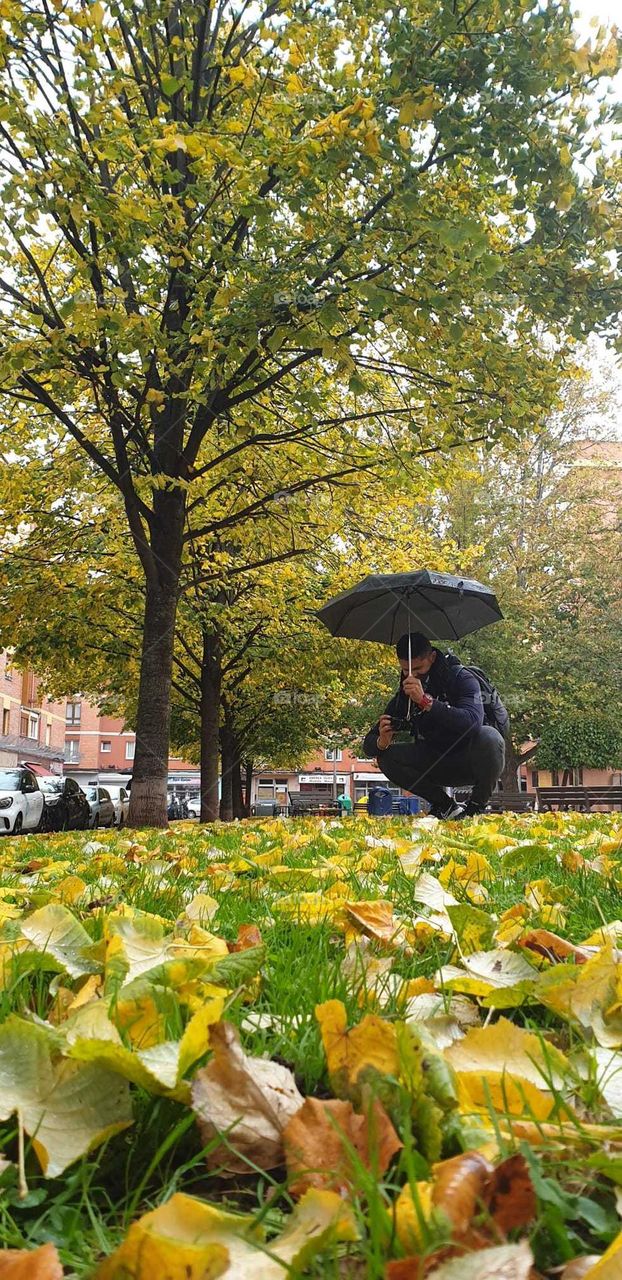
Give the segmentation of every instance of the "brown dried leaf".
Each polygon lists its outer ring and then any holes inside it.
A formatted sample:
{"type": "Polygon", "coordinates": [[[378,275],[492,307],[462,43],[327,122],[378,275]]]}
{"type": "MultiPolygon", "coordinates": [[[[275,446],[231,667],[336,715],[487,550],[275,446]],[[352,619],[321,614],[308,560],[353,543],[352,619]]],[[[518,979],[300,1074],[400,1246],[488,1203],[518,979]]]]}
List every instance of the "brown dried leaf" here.
{"type": "Polygon", "coordinates": [[[453,1232],[461,1237],[466,1232],[479,1205],[487,1199],[486,1192],[490,1176],[493,1172],[491,1164],[478,1152],[470,1151],[436,1164],[433,1168],[433,1180],[432,1201],[434,1206],[441,1210],[452,1224],[453,1232]]]}
{"type": "Polygon", "coordinates": [[[288,1175],[293,1179],[289,1189],[294,1196],[300,1196],[311,1187],[341,1191],[348,1190],[357,1178],[349,1148],[353,1148],[360,1161],[380,1177],[402,1145],[382,1105],[376,1100],[364,1114],[357,1114],[350,1102],[335,1099],[323,1100],[307,1097],[302,1108],[288,1122],[283,1135],[288,1175]]]}
{"type": "Polygon", "coordinates": [[[229,942],[227,945],[230,953],[238,952],[258,946],[262,946],[262,936],[258,926],[251,924],[243,924],[239,926],[237,938],[235,942],[229,942]]]}
{"type": "Polygon", "coordinates": [[[192,1085],[192,1102],[205,1146],[221,1133],[226,1133],[226,1140],[207,1155],[207,1166],[228,1173],[249,1172],[251,1165],[270,1170],[284,1162],[282,1135],[287,1120],[299,1110],[304,1101],[296,1086],[293,1074],[285,1067],[275,1062],[246,1055],[240,1043],[237,1031],[231,1024],[220,1022],[210,1029],[210,1043],[214,1053],[208,1065],[197,1072],[192,1085]]]}
{"type": "Polygon", "coordinates": [[[536,1217],[537,1207],[536,1196],[526,1160],[522,1154],[515,1154],[502,1161],[495,1169],[491,1178],[488,1192],[489,1202],[489,1212],[496,1225],[504,1234],[513,1229],[527,1226],[536,1217]]]}
{"type": "Polygon", "coordinates": [[[590,958],[592,951],[586,948],[574,945],[549,930],[542,928],[537,928],[517,939],[518,945],[536,953],[554,962],[562,961],[572,956],[577,964],[583,964],[590,958]]]}
{"type": "Polygon", "coordinates": [[[5,1250],[0,1252],[0,1280],[63,1280],[64,1272],[55,1246],[51,1244],[45,1244],[34,1250],[5,1250]]]}

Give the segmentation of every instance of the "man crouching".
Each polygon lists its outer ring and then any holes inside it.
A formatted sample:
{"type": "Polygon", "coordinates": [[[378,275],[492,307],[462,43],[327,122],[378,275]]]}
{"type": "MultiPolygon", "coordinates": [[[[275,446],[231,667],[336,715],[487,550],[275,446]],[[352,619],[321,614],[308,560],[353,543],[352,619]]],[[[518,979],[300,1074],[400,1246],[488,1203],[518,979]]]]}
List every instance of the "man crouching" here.
{"type": "Polygon", "coordinates": [[[484,705],[479,681],[453,654],[443,655],[422,633],[414,632],[401,637],[396,647],[401,669],[400,687],[385,709],[384,713],[365,737],[363,747],[366,757],[376,757],[385,776],[394,784],[421,797],[430,804],[432,815],[443,820],[472,816],[484,811],[503,769],[505,744],[501,732],[484,722],[484,705]],[[458,805],[445,790],[445,786],[473,788],[467,806],[458,805]],[[412,741],[393,743],[395,732],[410,731],[412,741]]]}

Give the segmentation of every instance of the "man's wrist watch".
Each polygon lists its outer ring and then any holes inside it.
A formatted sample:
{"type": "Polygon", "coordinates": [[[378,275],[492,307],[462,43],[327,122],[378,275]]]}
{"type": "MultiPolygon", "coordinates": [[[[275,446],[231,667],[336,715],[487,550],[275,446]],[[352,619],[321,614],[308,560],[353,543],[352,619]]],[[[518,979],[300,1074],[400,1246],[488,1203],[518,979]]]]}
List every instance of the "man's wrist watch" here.
{"type": "Polygon", "coordinates": [[[424,693],[421,700],[418,704],[419,710],[423,712],[428,711],[432,706],[434,701],[431,695],[424,693]]]}

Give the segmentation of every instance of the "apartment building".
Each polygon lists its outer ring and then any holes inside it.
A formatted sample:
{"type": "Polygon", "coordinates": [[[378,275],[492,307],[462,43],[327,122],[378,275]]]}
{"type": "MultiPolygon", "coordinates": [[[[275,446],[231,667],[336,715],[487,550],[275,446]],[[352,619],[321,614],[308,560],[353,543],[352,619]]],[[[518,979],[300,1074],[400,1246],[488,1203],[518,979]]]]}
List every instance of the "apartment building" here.
{"type": "Polygon", "coordinates": [[[39,679],[30,671],[21,672],[12,666],[10,653],[0,650],[0,703],[1,713],[0,736],[0,766],[8,767],[16,765],[20,760],[26,760],[47,771],[61,774],[63,770],[65,731],[65,703],[48,699],[43,693],[39,679]]]}
{"type": "MultiPolygon", "coordinates": [[[[136,746],[136,737],[133,731],[126,730],[123,719],[101,715],[98,707],[82,697],[77,696],[67,700],[64,719],[64,750],[65,772],[82,785],[96,780],[105,786],[107,779],[111,784],[124,781],[132,772],[136,746]]],[[[199,791],[199,766],[172,755],[169,759],[169,784],[172,791],[194,793],[199,791]]]]}
{"type": "Polygon", "coordinates": [[[386,778],[373,760],[358,756],[347,748],[321,750],[312,755],[302,770],[263,770],[254,775],[251,792],[251,803],[273,800],[278,804],[287,804],[287,792],[318,793],[330,801],[336,788],[337,795],[347,794],[353,802],[366,797],[373,786],[389,786],[392,790],[399,791],[386,778]]]}

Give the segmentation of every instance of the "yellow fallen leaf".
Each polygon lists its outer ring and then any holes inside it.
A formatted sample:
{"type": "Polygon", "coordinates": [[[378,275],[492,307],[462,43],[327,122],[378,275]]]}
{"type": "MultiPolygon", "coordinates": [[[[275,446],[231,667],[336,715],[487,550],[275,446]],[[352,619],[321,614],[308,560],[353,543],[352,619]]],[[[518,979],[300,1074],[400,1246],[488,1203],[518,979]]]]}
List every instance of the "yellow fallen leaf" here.
{"type": "Polygon", "coordinates": [[[348,1030],[345,1006],[339,1000],[332,1000],[316,1006],[315,1013],[320,1026],[327,1063],[329,1078],[336,1094],[346,1092],[356,1084],[363,1072],[373,1071],[383,1075],[397,1077],[399,1070],[398,1046],[395,1026],[372,1014],[366,1015],[358,1025],[348,1030]]]}

